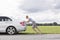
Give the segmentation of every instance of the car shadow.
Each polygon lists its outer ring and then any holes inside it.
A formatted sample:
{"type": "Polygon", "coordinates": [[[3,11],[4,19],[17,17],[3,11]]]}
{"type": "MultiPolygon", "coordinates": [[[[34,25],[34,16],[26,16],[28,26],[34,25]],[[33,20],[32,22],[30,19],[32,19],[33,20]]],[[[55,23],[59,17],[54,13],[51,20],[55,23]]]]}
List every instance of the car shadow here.
{"type": "MultiPolygon", "coordinates": [[[[40,35],[51,34],[60,34],[60,33],[18,33],[13,35],[40,35]]],[[[0,35],[8,35],[10,34],[4,33],[0,33],[0,35]]]]}
{"type": "MultiPolygon", "coordinates": [[[[16,34],[13,35],[43,35],[43,34],[31,33],[20,33],[16,34]]],[[[0,33],[0,35],[8,35],[10,34],[4,33],[0,33]]]]}
{"type": "Polygon", "coordinates": [[[41,33],[19,33],[15,35],[43,35],[45,33],[39,34],[41,33]]]}

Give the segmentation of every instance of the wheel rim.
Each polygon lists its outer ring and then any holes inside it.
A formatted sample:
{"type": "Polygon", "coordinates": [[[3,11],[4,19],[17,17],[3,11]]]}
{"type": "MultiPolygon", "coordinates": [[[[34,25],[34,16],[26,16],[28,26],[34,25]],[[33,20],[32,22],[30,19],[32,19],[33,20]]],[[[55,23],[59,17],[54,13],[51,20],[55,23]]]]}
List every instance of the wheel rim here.
{"type": "Polygon", "coordinates": [[[13,27],[9,27],[7,30],[8,34],[14,34],[15,32],[15,28],[13,27]]]}

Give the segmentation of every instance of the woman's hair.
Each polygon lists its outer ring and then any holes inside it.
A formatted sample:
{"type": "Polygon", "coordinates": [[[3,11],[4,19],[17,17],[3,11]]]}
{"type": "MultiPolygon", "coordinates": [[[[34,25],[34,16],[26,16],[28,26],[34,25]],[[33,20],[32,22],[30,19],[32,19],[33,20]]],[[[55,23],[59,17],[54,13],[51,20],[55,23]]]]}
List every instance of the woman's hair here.
{"type": "Polygon", "coordinates": [[[27,15],[26,17],[28,18],[30,16],[27,15]]]}

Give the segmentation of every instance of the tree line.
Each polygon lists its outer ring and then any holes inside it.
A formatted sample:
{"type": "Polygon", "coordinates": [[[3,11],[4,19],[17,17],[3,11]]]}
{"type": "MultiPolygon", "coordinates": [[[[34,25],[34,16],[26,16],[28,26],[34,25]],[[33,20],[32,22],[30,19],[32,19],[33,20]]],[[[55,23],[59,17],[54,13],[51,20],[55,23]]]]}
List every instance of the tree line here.
{"type": "MultiPolygon", "coordinates": [[[[39,26],[60,26],[60,24],[56,23],[58,22],[54,22],[52,23],[43,23],[45,24],[40,23],[36,23],[38,27],[39,26]]],[[[32,26],[32,24],[27,24],[28,26],[32,26]]]]}

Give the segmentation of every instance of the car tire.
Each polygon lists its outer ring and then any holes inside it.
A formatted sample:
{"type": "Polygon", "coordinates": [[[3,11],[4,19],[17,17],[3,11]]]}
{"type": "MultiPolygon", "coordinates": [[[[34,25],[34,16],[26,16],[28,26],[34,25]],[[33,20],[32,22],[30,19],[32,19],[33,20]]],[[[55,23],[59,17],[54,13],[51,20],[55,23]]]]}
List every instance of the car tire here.
{"type": "Polygon", "coordinates": [[[7,34],[12,35],[16,34],[17,32],[16,28],[12,26],[11,26],[7,28],[6,31],[7,34]]]}

